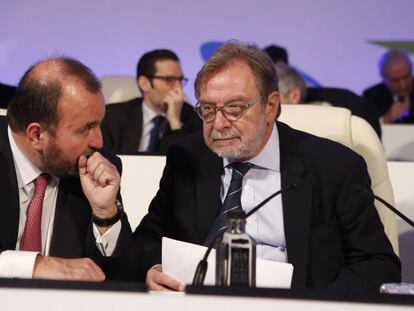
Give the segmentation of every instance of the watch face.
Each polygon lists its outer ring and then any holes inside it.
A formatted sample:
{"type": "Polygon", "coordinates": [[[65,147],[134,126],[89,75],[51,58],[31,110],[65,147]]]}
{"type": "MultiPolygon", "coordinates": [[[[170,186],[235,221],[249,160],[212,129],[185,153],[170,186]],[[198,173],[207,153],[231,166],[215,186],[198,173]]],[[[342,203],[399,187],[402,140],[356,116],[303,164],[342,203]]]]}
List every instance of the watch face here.
{"type": "Polygon", "coordinates": [[[115,203],[118,209],[119,210],[123,210],[124,209],[123,206],[122,202],[118,199],[116,199],[115,203]]]}

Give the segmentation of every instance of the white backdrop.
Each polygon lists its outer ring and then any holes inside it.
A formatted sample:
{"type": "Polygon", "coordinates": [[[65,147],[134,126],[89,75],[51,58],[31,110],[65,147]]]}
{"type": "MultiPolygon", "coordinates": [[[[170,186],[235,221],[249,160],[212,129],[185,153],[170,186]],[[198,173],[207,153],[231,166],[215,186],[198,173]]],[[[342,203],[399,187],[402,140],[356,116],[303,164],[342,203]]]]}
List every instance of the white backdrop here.
{"type": "Polygon", "coordinates": [[[78,58],[89,66],[100,76],[106,74],[134,74],[137,60],[142,53],[155,48],[169,48],[177,52],[182,61],[184,72],[191,80],[185,91],[192,98],[192,83],[196,73],[203,63],[200,51],[201,44],[210,41],[225,41],[233,38],[257,43],[261,48],[273,42],[289,49],[291,63],[324,85],[348,87],[358,93],[371,84],[378,82],[377,61],[386,48],[369,44],[370,40],[413,40],[412,22],[414,7],[414,1],[408,0],[285,0],[266,0],[250,1],[228,0],[80,0],[0,0],[0,82],[15,84],[27,67],[38,59],[58,53],[78,58]]]}

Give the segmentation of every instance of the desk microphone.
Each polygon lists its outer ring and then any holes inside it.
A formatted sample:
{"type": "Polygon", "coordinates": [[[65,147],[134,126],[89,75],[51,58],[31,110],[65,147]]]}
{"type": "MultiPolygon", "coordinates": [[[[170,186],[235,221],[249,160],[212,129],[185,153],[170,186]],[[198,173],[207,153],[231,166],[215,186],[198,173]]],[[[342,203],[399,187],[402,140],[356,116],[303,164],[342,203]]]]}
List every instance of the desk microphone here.
{"type": "Polygon", "coordinates": [[[380,202],[395,214],[397,215],[412,227],[414,228],[414,222],[411,220],[405,215],[389,203],[382,198],[374,194],[370,191],[359,185],[353,185],[354,190],[359,193],[367,197],[378,200],[380,202]]]}
{"type": "MultiPolygon", "coordinates": [[[[229,227],[225,226],[217,232],[214,238],[210,242],[203,258],[199,263],[195,272],[193,280],[192,285],[203,285],[208,266],[207,259],[210,253],[214,246],[216,241],[229,227]]],[[[245,218],[247,218],[258,211],[258,210],[272,199],[277,196],[283,193],[294,190],[298,187],[296,183],[291,184],[282,188],[278,191],[274,193],[260,203],[249,212],[247,213],[245,218]]]]}

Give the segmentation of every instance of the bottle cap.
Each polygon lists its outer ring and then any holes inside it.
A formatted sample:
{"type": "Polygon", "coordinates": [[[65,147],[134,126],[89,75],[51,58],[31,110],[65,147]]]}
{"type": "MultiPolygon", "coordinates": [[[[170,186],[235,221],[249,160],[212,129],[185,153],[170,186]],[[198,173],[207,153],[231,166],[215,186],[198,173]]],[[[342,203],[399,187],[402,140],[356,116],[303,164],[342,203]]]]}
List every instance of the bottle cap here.
{"type": "Polygon", "coordinates": [[[228,219],[231,220],[241,220],[246,219],[246,214],[243,210],[239,209],[235,209],[228,212],[228,219]]]}

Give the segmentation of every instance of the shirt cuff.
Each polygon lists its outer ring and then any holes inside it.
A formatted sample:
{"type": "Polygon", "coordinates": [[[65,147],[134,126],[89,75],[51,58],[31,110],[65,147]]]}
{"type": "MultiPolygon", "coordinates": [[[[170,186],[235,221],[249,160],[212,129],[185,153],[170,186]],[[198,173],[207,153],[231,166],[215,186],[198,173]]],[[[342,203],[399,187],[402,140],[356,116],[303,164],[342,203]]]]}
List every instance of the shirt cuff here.
{"type": "Polygon", "coordinates": [[[100,251],[102,255],[106,257],[112,255],[114,251],[117,244],[118,238],[119,237],[122,225],[121,220],[118,220],[115,224],[102,235],[100,233],[95,224],[93,224],[93,231],[96,241],[96,245],[100,251]]]}
{"type": "Polygon", "coordinates": [[[158,270],[162,272],[162,264],[155,264],[149,269],[154,269],[158,270]],[[158,268],[160,269],[157,269],[158,268]]]}
{"type": "Polygon", "coordinates": [[[0,277],[11,278],[21,278],[32,279],[33,275],[34,266],[36,258],[39,253],[36,252],[20,251],[7,250],[0,253],[0,277]]]}

